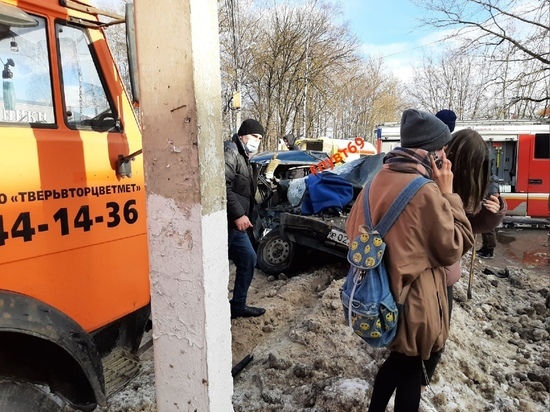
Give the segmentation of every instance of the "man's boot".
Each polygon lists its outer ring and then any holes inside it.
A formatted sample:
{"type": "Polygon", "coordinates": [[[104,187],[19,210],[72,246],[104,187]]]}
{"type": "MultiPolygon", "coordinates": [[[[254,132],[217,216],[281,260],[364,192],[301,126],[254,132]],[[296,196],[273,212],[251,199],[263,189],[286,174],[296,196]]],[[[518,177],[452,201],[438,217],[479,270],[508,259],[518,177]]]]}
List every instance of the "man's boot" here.
{"type": "Polygon", "coordinates": [[[476,253],[476,255],[480,258],[486,259],[490,259],[493,258],[493,248],[489,248],[484,246],[483,247],[479,249],[476,253]]]}

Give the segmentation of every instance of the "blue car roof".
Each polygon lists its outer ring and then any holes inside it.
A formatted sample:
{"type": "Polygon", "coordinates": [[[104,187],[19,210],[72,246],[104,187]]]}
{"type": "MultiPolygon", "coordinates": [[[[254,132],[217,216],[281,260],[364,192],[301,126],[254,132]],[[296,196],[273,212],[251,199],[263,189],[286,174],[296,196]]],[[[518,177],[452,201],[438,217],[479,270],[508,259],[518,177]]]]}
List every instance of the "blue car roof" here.
{"type": "Polygon", "coordinates": [[[277,159],[281,160],[281,163],[292,164],[302,164],[307,165],[316,164],[329,157],[326,152],[316,151],[291,150],[289,151],[271,151],[259,153],[253,156],[250,161],[254,163],[263,164],[268,162],[273,159],[274,155],[277,155],[277,159]]]}

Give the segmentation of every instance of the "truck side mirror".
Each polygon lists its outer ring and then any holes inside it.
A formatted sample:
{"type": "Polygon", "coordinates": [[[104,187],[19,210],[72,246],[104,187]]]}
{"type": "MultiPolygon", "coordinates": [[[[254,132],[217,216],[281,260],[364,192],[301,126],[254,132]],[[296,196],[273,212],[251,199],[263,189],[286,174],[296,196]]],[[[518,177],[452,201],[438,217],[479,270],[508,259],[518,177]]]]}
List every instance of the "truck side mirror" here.
{"type": "Polygon", "coordinates": [[[139,91],[138,74],[137,57],[137,53],[135,33],[134,7],[134,3],[126,3],[125,13],[126,27],[126,35],[127,49],[130,83],[132,91],[133,101],[135,103],[139,103],[140,96],[139,91]]]}

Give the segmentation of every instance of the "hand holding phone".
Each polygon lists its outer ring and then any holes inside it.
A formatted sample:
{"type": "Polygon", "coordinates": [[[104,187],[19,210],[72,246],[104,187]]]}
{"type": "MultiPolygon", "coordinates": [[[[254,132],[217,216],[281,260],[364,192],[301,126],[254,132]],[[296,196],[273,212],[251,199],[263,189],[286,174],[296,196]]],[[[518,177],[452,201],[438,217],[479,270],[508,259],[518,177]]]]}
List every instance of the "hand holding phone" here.
{"type": "Polygon", "coordinates": [[[451,162],[447,159],[444,151],[442,151],[442,156],[440,159],[434,152],[430,152],[429,155],[430,160],[432,169],[432,178],[438,186],[440,190],[443,194],[453,192],[453,173],[451,169],[451,162]]]}
{"type": "Polygon", "coordinates": [[[437,168],[440,169],[442,168],[442,159],[440,159],[437,155],[435,151],[431,151],[430,154],[431,157],[433,158],[437,168]]]}
{"type": "Polygon", "coordinates": [[[493,213],[496,213],[500,211],[501,207],[499,196],[498,194],[490,194],[482,202],[484,207],[488,210],[493,213]]]}

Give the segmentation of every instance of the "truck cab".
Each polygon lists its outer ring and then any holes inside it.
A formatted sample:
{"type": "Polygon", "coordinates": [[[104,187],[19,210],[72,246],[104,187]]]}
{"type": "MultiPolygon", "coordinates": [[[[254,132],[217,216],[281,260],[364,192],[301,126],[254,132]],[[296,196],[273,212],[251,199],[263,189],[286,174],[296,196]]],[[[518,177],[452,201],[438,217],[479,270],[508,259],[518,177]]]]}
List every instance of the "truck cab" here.
{"type": "Polygon", "coordinates": [[[107,397],[128,382],[139,370],[138,347],[150,321],[150,290],[145,208],[146,204],[141,136],[138,122],[105,37],[105,21],[124,21],[123,17],[96,9],[86,0],[0,0],[0,59],[3,89],[0,97],[0,278],[0,411],[60,411],[66,404],[77,410],[92,411],[99,405],[105,406],[107,397]]]}

